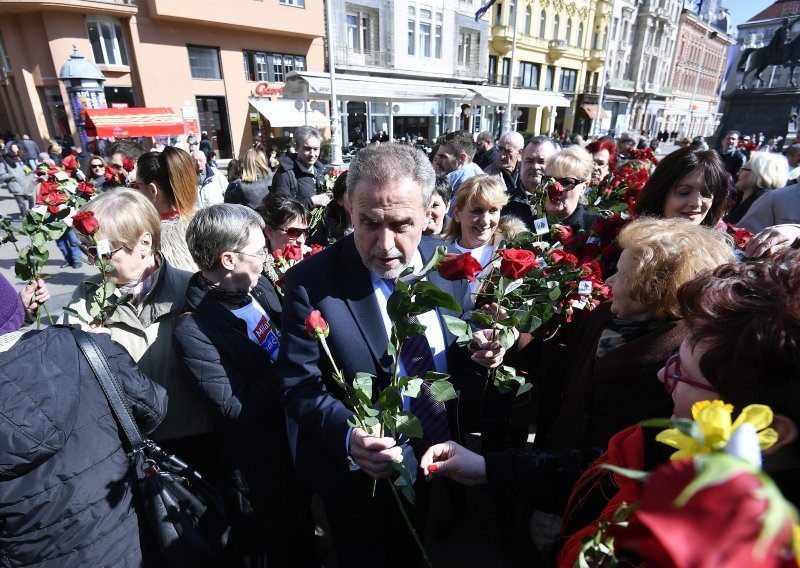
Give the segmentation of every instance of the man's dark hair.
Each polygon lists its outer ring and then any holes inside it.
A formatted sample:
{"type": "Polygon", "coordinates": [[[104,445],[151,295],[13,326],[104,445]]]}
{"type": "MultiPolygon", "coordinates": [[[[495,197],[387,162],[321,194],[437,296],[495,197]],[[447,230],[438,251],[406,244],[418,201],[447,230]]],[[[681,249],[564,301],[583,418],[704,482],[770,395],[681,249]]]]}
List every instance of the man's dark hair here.
{"type": "Polygon", "coordinates": [[[434,187],[434,194],[439,195],[445,204],[449,205],[452,195],[452,185],[448,176],[443,174],[444,175],[437,175],[434,187]]]}
{"type": "Polygon", "coordinates": [[[442,145],[447,145],[451,147],[455,155],[458,156],[462,153],[466,154],[470,162],[472,160],[477,150],[477,146],[470,133],[462,131],[456,131],[447,134],[440,138],[439,143],[442,145]]]}
{"type": "Polygon", "coordinates": [[[542,135],[538,135],[533,137],[529,139],[525,145],[525,147],[532,145],[538,146],[543,144],[548,143],[552,144],[556,151],[561,151],[562,147],[561,143],[557,140],[551,137],[546,136],[542,135]]]}
{"type": "Polygon", "coordinates": [[[111,144],[106,147],[106,156],[109,158],[117,153],[121,154],[125,158],[129,158],[135,161],[146,151],[137,143],[128,139],[121,139],[111,144]]]}

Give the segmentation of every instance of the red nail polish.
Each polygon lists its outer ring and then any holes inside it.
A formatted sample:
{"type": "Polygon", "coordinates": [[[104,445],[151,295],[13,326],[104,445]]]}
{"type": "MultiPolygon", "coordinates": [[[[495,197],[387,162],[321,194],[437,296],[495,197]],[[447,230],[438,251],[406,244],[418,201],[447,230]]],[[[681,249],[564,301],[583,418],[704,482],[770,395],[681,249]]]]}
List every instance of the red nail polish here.
{"type": "Polygon", "coordinates": [[[432,472],[436,472],[438,469],[438,465],[434,464],[432,464],[428,466],[428,471],[432,472]]]}

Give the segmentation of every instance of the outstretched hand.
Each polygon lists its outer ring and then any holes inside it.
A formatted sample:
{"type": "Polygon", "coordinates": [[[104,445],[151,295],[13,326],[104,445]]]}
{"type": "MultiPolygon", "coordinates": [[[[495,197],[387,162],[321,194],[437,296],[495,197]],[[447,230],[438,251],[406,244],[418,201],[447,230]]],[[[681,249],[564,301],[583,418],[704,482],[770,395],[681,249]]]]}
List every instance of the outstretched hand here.
{"type": "Polygon", "coordinates": [[[475,453],[452,441],[431,446],[422,457],[420,464],[428,481],[438,477],[446,477],[465,485],[477,485],[487,483],[485,459],[480,455],[475,453]]]}
{"type": "Polygon", "coordinates": [[[747,246],[745,252],[746,256],[750,258],[758,258],[764,255],[773,255],[792,246],[796,242],[800,239],[800,225],[794,224],[782,224],[766,228],[761,231],[752,237],[747,246]]]}

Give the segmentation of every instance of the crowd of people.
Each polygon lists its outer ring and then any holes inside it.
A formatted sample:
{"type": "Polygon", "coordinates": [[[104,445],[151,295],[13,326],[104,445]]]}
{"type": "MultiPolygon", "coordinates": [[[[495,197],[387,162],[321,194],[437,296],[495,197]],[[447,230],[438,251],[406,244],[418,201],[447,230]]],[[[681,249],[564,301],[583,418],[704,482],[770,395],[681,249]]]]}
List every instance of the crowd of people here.
{"type": "MultiPolygon", "coordinates": [[[[464,509],[464,485],[485,485],[495,508],[504,557],[497,564],[571,567],[583,557],[585,540],[612,521],[619,506],[642,499],[642,482],[622,479],[601,464],[651,471],[670,458],[641,421],[651,418],[692,418],[695,402],[720,399],[740,410],[755,403],[772,407],[777,442],[764,451],[762,467],[790,503],[800,504],[800,194],[794,152],[739,151],[737,132],[726,133],[720,151],[685,147],[656,160],[628,136],[567,145],[545,136],[455,132],[441,136],[428,156],[410,144],[368,144],[336,177],[319,161],[322,134],[303,126],[294,133],[295,152],[277,157],[259,146],[247,150],[223,174],[202,148],[147,151],[123,139],[88,157],[83,169],[68,162],[62,171],[95,187],[92,198],[69,216],[90,215],[98,225],[88,234],[77,223],[59,239],[67,267],[99,261],[103,271],[78,285],[57,325],[30,331],[23,326],[50,297],[45,282],[36,279],[17,291],[0,276],[0,438],[0,556],[8,566],[161,566],[135,499],[133,477],[108,403],[67,327],[89,330],[110,362],[135,421],[159,446],[197,469],[220,493],[232,528],[219,566],[320,566],[314,536],[321,502],[339,566],[419,566],[423,556],[407,523],[424,539],[452,529],[453,515],[464,509]],[[543,333],[514,331],[512,344],[501,342],[492,325],[476,326],[470,314],[502,310],[478,300],[507,243],[540,240],[595,266],[608,300],[543,333]],[[431,406],[419,420],[424,429],[437,423],[442,437],[413,440],[357,425],[341,378],[350,383],[371,374],[374,403],[394,377],[429,372],[449,375],[457,397],[431,406]],[[469,254],[481,265],[473,277],[454,279],[429,271],[426,280],[454,298],[459,309],[432,308],[411,318],[423,345],[409,360],[391,350],[398,280],[423,270],[440,246],[453,255],[469,254]],[[492,387],[488,378],[501,366],[515,367],[534,394],[521,401],[492,387]],[[611,212],[586,197],[634,174],[643,183],[611,212]],[[374,481],[394,476],[396,461],[411,469],[415,504],[399,504],[389,487],[374,481]],[[109,317],[97,315],[95,291],[109,280],[119,303],[109,317]],[[457,341],[443,316],[470,321],[470,342],[457,341]],[[325,343],[309,330],[308,317],[317,311],[324,320],[325,343]],[[616,226],[611,245],[589,252],[609,223],[616,226]],[[445,511],[429,507],[436,492],[444,496],[445,511]]],[[[24,217],[34,205],[42,181],[63,163],[42,155],[28,165],[17,143],[11,143],[0,173],[24,217]]],[[[620,546],[622,557],[659,566],[642,548],[620,546]]],[[[407,413],[430,388],[397,403],[407,413]]],[[[761,522],[755,513],[740,522],[761,522]]]]}

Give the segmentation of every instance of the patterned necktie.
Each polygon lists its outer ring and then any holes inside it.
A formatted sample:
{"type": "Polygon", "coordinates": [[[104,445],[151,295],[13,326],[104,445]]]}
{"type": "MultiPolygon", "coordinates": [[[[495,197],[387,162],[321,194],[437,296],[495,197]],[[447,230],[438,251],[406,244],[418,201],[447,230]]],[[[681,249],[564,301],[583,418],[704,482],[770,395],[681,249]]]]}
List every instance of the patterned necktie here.
{"type": "MultiPolygon", "coordinates": [[[[434,444],[446,441],[450,439],[449,427],[444,403],[436,401],[431,391],[428,383],[423,383],[418,396],[410,399],[410,411],[421,421],[423,428],[423,436],[422,441],[425,449],[434,444]]],[[[407,375],[423,378],[428,371],[435,371],[435,367],[431,347],[425,334],[408,337],[404,343],[399,354],[407,375]]],[[[416,317],[411,318],[411,323],[420,323],[416,317]]]]}

